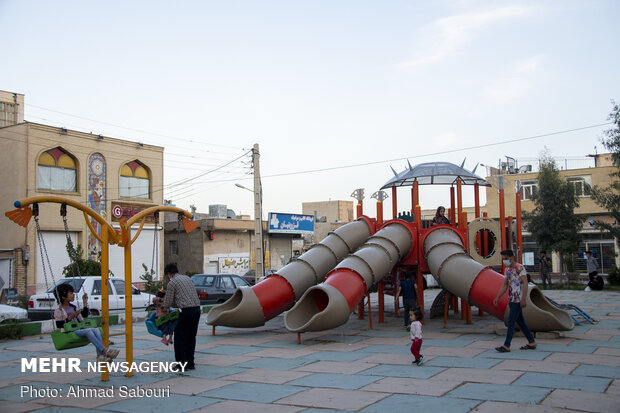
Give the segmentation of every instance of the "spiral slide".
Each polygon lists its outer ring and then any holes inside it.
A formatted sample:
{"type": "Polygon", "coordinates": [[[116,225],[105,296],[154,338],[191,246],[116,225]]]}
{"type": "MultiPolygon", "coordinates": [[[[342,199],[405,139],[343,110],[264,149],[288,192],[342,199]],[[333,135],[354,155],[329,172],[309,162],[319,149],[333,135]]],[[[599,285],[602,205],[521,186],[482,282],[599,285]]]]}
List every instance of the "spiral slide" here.
{"type": "MultiPolygon", "coordinates": [[[[472,259],[466,251],[457,233],[451,228],[442,226],[434,229],[427,235],[424,241],[424,252],[427,264],[434,277],[446,290],[488,313],[506,322],[509,314],[507,293],[502,296],[496,307],[493,302],[504,281],[504,276],[481,264],[472,259]]],[[[564,331],[571,330],[574,326],[574,321],[567,312],[552,305],[535,285],[529,283],[526,306],[523,310],[525,320],[532,331],[564,331]]]]}
{"type": "Polygon", "coordinates": [[[262,326],[269,320],[292,307],[296,300],[309,288],[323,281],[327,273],[347,255],[356,250],[375,230],[375,221],[364,216],[357,220],[343,226],[330,233],[326,238],[302,255],[288,264],[276,273],[269,276],[263,281],[251,287],[240,287],[228,301],[212,308],[207,315],[207,324],[215,326],[223,326],[247,328],[262,326]]]}
{"type": "MultiPolygon", "coordinates": [[[[345,259],[327,275],[325,282],[308,289],[291,310],[285,314],[284,321],[287,329],[294,332],[319,331],[334,328],[346,323],[351,313],[370,287],[383,279],[399,261],[417,250],[417,234],[411,232],[407,224],[401,221],[393,221],[375,234],[354,254],[345,259]]],[[[455,230],[447,226],[439,226],[430,230],[424,239],[424,254],[432,274],[445,289],[498,318],[505,321],[508,316],[508,299],[506,293],[495,307],[493,301],[505,280],[502,275],[479,263],[469,256],[455,230]]],[[[525,319],[532,331],[569,330],[575,325],[568,313],[552,305],[534,285],[530,284],[524,313],[525,319]]]]}

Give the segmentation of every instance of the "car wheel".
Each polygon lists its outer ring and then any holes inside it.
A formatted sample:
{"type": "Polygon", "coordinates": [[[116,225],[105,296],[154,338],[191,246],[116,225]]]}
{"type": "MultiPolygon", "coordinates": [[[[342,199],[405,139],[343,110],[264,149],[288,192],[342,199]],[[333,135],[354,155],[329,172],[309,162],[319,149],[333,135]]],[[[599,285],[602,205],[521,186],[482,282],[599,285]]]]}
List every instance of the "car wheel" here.
{"type": "Polygon", "coordinates": [[[90,310],[90,315],[97,316],[101,315],[99,314],[101,313],[97,310],[93,309],[94,310],[90,310]]]}

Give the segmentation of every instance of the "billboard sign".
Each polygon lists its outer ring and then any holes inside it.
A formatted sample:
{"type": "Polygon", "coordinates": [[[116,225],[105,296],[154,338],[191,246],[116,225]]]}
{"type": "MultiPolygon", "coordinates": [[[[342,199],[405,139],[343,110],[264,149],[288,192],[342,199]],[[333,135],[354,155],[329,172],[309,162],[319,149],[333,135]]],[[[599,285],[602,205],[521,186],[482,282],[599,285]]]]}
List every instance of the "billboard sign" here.
{"type": "Polygon", "coordinates": [[[312,234],[314,231],[314,216],[312,215],[293,214],[273,213],[269,213],[269,221],[268,232],[271,233],[298,234],[312,234]]]}

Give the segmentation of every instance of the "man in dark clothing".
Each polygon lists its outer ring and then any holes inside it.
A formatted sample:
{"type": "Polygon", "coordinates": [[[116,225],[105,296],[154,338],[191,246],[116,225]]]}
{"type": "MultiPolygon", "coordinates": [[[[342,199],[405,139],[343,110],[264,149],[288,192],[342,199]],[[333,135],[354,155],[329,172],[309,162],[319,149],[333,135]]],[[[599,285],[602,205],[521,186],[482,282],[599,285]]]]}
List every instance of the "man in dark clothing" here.
{"type": "Polygon", "coordinates": [[[200,302],[194,285],[190,278],[186,275],[178,274],[178,269],[176,264],[167,264],[163,273],[170,279],[165,296],[163,306],[179,308],[181,312],[177,325],[174,331],[174,340],[175,360],[178,362],[187,362],[186,369],[192,370],[195,368],[194,361],[194,357],[196,342],[196,338],[201,312],[200,302]]]}
{"type": "Polygon", "coordinates": [[[410,310],[416,307],[417,301],[417,287],[415,282],[412,277],[412,272],[407,271],[405,274],[405,280],[401,281],[398,286],[395,298],[398,302],[398,298],[401,294],[403,298],[404,316],[404,326],[406,329],[409,328],[411,321],[409,315],[410,310]]]}
{"type": "Polygon", "coordinates": [[[546,289],[546,284],[549,283],[549,289],[552,289],[552,286],[550,272],[552,263],[546,255],[546,251],[541,251],[540,254],[539,266],[539,270],[541,277],[543,288],[546,289]]]}

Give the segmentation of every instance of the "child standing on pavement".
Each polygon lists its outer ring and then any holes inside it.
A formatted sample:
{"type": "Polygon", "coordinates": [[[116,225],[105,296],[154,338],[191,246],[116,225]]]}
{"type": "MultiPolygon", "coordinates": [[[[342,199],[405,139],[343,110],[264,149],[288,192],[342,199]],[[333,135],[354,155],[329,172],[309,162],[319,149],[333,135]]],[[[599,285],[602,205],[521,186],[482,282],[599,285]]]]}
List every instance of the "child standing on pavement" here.
{"type": "Polygon", "coordinates": [[[423,357],[420,353],[422,342],[422,326],[421,321],[423,318],[423,314],[419,308],[414,309],[410,310],[409,315],[411,320],[412,320],[410,328],[410,335],[412,342],[410,349],[415,358],[412,364],[421,365],[423,361],[423,357]]]}

